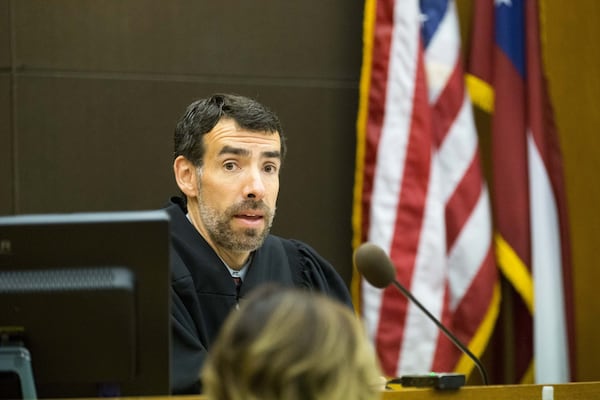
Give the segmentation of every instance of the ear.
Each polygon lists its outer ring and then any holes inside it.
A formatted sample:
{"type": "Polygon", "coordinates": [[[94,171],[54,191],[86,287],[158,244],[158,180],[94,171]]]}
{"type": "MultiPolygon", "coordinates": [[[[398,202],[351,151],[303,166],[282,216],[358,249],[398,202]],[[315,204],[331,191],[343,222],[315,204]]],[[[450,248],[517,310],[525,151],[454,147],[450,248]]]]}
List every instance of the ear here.
{"type": "Polygon", "coordinates": [[[183,156],[179,155],[174,161],[173,166],[176,183],[182,192],[189,198],[197,196],[198,191],[197,172],[196,174],[197,168],[193,164],[193,163],[183,156]]]}

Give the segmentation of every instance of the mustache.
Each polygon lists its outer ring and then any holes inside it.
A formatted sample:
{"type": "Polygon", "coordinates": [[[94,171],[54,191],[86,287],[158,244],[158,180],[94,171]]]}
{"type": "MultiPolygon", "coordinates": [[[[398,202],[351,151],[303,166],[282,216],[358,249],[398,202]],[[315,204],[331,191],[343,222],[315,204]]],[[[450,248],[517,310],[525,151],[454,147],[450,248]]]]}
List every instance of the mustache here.
{"type": "Polygon", "coordinates": [[[229,215],[234,215],[244,210],[248,210],[249,209],[254,210],[258,210],[262,211],[266,214],[270,215],[273,211],[261,200],[256,200],[248,199],[233,205],[227,210],[229,215]]]}

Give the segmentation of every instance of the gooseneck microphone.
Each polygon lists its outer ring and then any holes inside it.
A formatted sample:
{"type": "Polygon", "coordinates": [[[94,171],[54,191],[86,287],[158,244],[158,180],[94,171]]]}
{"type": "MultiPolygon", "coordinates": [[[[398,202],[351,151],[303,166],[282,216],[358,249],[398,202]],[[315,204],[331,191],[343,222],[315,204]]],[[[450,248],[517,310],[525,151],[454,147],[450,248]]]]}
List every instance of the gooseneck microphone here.
{"type": "Polygon", "coordinates": [[[479,359],[453,334],[411,294],[408,290],[395,279],[396,275],[395,268],[392,262],[383,249],[372,243],[367,242],[360,245],[354,253],[354,262],[358,270],[371,285],[377,288],[384,288],[391,284],[397,287],[401,293],[419,308],[454,344],[474,362],[482,377],[484,384],[488,386],[488,378],[486,370],[479,359]]]}

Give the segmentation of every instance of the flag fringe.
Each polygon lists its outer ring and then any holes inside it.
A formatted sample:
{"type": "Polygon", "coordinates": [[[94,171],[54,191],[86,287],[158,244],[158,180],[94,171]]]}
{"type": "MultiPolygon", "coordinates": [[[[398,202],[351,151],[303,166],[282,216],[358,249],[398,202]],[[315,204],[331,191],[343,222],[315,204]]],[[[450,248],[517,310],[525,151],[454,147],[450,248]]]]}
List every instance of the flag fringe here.
{"type": "MultiPolygon", "coordinates": [[[[481,323],[468,347],[475,356],[481,357],[486,348],[494,330],[500,308],[501,294],[499,282],[496,282],[493,289],[493,294],[487,311],[481,323]]],[[[470,357],[465,354],[462,354],[454,371],[469,376],[474,368],[473,362],[470,357]]]]}
{"type": "Polygon", "coordinates": [[[534,292],[533,279],[527,267],[510,245],[501,235],[497,233],[494,238],[496,246],[496,255],[499,267],[502,272],[522,298],[532,316],[534,309],[534,292]]]}
{"type": "Polygon", "coordinates": [[[491,85],[479,78],[471,74],[466,74],[465,82],[472,101],[475,105],[486,112],[491,114],[494,109],[494,91],[491,85]]]}
{"type": "Polygon", "coordinates": [[[534,361],[532,360],[520,381],[520,384],[531,384],[535,383],[534,373],[535,369],[534,367],[535,365],[534,361]]]}
{"type": "MultiPolygon", "coordinates": [[[[353,196],[352,227],[353,227],[352,250],[356,249],[361,243],[363,234],[362,229],[362,196],[363,186],[366,131],[372,60],[374,27],[375,20],[376,0],[366,0],[364,10],[363,33],[363,58],[361,70],[359,93],[359,105],[356,128],[357,130],[356,153],[355,180],[353,196]]],[[[361,314],[360,275],[353,264],[352,268],[351,293],[355,310],[359,315],[361,314]]]]}

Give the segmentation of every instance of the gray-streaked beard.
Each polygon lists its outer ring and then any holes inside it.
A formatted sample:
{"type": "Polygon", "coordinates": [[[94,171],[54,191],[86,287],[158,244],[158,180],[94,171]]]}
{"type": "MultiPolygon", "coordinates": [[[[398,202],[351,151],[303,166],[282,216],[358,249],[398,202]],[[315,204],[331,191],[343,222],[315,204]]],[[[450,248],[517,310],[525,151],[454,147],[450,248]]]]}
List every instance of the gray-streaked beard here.
{"type": "Polygon", "coordinates": [[[231,251],[253,251],[260,247],[268,235],[274,219],[275,209],[271,210],[262,201],[248,200],[229,207],[223,213],[219,214],[216,210],[205,205],[200,194],[199,201],[199,209],[200,217],[212,241],[218,246],[231,251]],[[264,213],[265,228],[261,230],[252,228],[245,229],[241,231],[234,231],[231,226],[231,222],[235,215],[240,213],[240,211],[249,209],[256,210],[260,210],[264,213]]]}

